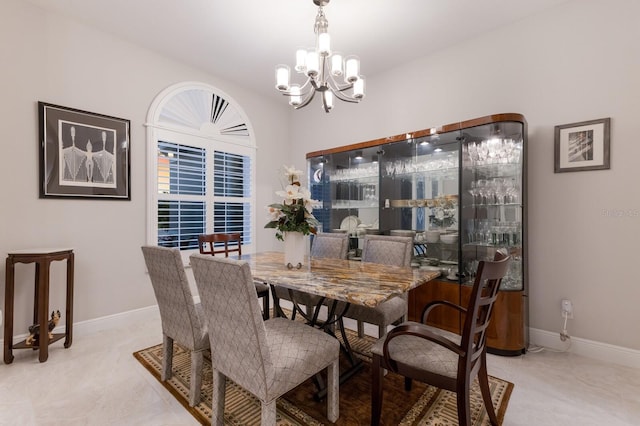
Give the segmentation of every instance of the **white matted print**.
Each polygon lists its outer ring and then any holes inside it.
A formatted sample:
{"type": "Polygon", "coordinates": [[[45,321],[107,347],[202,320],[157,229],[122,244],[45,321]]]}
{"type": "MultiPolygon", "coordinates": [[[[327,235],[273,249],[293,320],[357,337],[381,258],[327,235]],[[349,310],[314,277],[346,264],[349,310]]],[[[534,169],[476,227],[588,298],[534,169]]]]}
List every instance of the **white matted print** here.
{"type": "Polygon", "coordinates": [[[610,169],[610,118],[601,119],[555,126],[555,172],[580,171],[610,169]]]}

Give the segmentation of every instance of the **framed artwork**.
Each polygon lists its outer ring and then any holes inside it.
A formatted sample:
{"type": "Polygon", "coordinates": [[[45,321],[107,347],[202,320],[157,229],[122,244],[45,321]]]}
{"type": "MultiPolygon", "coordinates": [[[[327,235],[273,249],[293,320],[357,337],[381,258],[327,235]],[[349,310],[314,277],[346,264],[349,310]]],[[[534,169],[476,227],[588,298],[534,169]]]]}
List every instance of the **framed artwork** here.
{"type": "Polygon", "coordinates": [[[130,121],[123,119],[40,102],[38,102],[39,114],[40,174],[40,198],[93,198],[130,200],[130,121]]]}
{"type": "Polygon", "coordinates": [[[555,126],[555,173],[566,172],[610,169],[610,118],[601,119],[555,126]]]}

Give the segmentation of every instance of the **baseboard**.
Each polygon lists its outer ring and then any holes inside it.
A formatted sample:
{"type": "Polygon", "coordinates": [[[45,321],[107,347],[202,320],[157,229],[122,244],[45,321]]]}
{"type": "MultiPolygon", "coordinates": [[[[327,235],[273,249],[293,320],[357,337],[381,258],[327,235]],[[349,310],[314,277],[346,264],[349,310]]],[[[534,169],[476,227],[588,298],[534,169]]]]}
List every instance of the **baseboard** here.
{"type": "Polygon", "coordinates": [[[566,351],[579,355],[590,358],[634,368],[640,368],[640,351],[623,347],[576,337],[571,337],[570,340],[564,342],[560,340],[559,333],[539,329],[529,328],[530,334],[531,346],[538,346],[548,348],[559,351],[566,351]]]}
{"type": "Polygon", "coordinates": [[[147,307],[133,310],[93,319],[76,323],[74,323],[74,336],[78,336],[103,331],[112,328],[129,324],[134,324],[138,322],[159,319],[159,310],[157,305],[147,307]]]}
{"type": "MultiPolygon", "coordinates": [[[[73,334],[74,338],[80,337],[94,333],[125,325],[147,320],[159,319],[159,311],[157,305],[147,307],[133,310],[89,320],[77,322],[73,324],[73,334]]],[[[28,333],[18,335],[14,335],[14,343],[25,339],[28,335],[28,333]]],[[[60,325],[54,329],[53,333],[64,333],[64,325],[60,325]]],[[[0,344],[4,347],[4,339],[1,339],[0,344]]]]}

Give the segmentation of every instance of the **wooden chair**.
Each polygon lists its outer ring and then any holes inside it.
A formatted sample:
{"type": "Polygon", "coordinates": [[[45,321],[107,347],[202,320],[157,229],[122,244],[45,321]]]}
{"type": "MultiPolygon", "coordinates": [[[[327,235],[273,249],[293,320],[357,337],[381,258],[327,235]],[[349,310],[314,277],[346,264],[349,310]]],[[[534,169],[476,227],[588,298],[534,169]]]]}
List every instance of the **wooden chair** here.
{"type": "Polygon", "coordinates": [[[195,303],[190,288],[180,253],[178,249],[153,246],[142,246],[142,251],[160,312],[163,338],[163,352],[161,380],[165,381],[172,378],[173,341],[190,351],[191,355],[190,387],[189,392],[189,405],[194,406],[198,404],[201,398],[201,390],[203,363],[203,352],[210,348],[206,325],[200,303],[195,303]]]}
{"type": "MultiPolygon", "coordinates": [[[[200,254],[210,254],[214,256],[217,254],[224,254],[227,258],[229,254],[237,252],[239,258],[242,254],[242,242],[240,233],[215,233],[213,234],[204,234],[198,236],[199,250],[200,254]],[[217,248],[215,243],[223,243],[223,248],[217,248]]],[[[263,317],[266,321],[269,317],[270,303],[269,286],[263,282],[255,281],[256,292],[259,298],[263,299],[263,317]]]]}
{"type": "Polygon", "coordinates": [[[242,248],[241,233],[215,233],[213,234],[207,234],[199,235],[198,239],[199,245],[199,250],[201,254],[210,254],[215,256],[215,254],[225,254],[225,257],[228,257],[229,253],[237,252],[240,257],[242,253],[242,248]],[[223,243],[223,248],[218,248],[216,247],[216,243],[223,243]]]}
{"type": "MultiPolygon", "coordinates": [[[[409,267],[413,252],[413,237],[374,235],[366,235],[363,242],[362,262],[366,262],[409,267]]],[[[398,321],[404,321],[408,313],[407,294],[400,296],[394,297],[376,307],[369,307],[352,304],[344,316],[356,320],[359,338],[364,336],[364,322],[379,326],[379,338],[385,335],[388,326],[398,321]]]]}
{"type": "Polygon", "coordinates": [[[308,326],[301,322],[278,318],[263,320],[260,315],[260,309],[254,294],[253,280],[249,264],[245,261],[193,254],[190,259],[208,327],[210,341],[215,342],[211,350],[213,376],[212,385],[211,424],[220,426],[224,424],[225,378],[230,379],[256,397],[261,403],[261,425],[276,425],[276,402],[278,398],[316,374],[326,369],[328,380],[327,407],[327,418],[334,423],[339,417],[339,341],[318,329],[308,326]]]}
{"type": "Polygon", "coordinates": [[[487,374],[486,355],[486,331],[500,284],[507,271],[510,256],[498,251],[493,261],[480,261],[468,306],[464,307],[445,301],[434,301],[426,305],[422,314],[422,323],[412,322],[405,322],[391,330],[384,339],[378,340],[372,347],[372,393],[371,426],[380,424],[383,395],[383,369],[405,376],[405,389],[410,390],[412,378],[456,393],[457,399],[458,425],[471,426],[470,411],[470,387],[477,376],[483,400],[491,423],[497,426],[498,422],[492,403],[487,374]],[[461,335],[456,334],[425,325],[428,314],[436,305],[454,309],[466,315],[461,335]]]}

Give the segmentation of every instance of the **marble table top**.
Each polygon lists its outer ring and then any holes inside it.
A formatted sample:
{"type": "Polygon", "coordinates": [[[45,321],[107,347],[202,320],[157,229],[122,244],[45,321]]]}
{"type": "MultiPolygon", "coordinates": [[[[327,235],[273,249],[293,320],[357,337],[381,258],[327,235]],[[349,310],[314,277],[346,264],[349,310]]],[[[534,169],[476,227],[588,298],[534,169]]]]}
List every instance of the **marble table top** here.
{"type": "Polygon", "coordinates": [[[242,254],[241,259],[249,263],[254,279],[266,282],[271,285],[275,285],[354,304],[374,307],[391,298],[400,295],[437,277],[439,272],[427,271],[405,267],[392,266],[365,262],[335,259],[313,259],[300,269],[288,269],[284,263],[284,254],[280,252],[265,252],[254,254],[242,254]]]}

